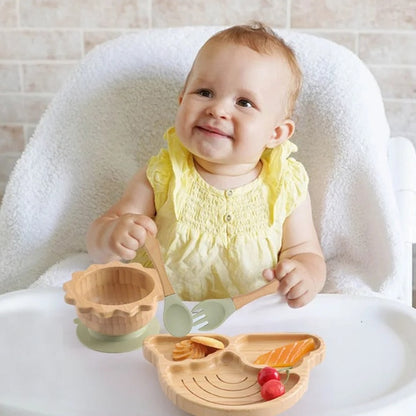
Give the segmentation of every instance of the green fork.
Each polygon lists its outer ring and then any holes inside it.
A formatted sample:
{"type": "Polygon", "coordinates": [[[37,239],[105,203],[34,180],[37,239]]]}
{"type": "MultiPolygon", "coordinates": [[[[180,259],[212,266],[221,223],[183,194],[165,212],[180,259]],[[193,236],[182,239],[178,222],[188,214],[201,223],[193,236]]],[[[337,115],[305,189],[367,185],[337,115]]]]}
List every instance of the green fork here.
{"type": "Polygon", "coordinates": [[[235,296],[231,298],[217,299],[208,299],[200,302],[192,308],[193,318],[193,326],[205,323],[206,324],[199,327],[199,330],[212,330],[220,325],[234,312],[245,305],[260,297],[276,292],[280,282],[275,278],[271,282],[249,293],[235,296]]]}

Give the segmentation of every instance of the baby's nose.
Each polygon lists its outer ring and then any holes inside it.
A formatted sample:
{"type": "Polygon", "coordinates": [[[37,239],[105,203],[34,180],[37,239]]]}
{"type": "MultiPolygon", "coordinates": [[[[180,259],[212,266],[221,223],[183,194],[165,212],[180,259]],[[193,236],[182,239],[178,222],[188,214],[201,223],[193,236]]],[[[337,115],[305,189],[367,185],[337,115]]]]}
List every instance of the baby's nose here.
{"type": "Polygon", "coordinates": [[[224,100],[216,100],[211,102],[210,106],[208,107],[207,111],[209,115],[215,118],[224,118],[226,119],[230,117],[230,111],[228,107],[228,106],[224,100]]]}

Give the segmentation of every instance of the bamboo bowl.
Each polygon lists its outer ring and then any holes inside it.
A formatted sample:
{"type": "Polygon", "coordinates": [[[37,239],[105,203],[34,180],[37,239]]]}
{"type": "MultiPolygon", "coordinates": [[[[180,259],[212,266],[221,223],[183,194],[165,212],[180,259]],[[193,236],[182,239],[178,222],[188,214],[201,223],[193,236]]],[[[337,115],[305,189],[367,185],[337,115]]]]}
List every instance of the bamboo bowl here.
{"type": "Polygon", "coordinates": [[[140,263],[132,263],[126,264],[116,261],[105,264],[99,265],[92,265],[83,271],[73,273],[72,279],[64,284],[65,300],[68,304],[75,305],[79,320],[89,329],[101,334],[111,336],[120,336],[132,333],[146,326],[155,316],[157,308],[157,302],[163,298],[162,290],[157,273],[154,269],[144,268],[140,263]]]}

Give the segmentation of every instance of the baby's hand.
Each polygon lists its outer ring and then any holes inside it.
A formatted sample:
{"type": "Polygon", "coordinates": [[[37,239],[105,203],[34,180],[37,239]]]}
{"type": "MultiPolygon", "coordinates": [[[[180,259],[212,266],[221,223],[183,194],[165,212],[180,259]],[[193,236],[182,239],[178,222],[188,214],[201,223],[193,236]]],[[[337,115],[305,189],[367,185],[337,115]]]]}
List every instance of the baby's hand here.
{"type": "Polygon", "coordinates": [[[286,258],[278,262],[275,269],[267,269],[263,271],[263,277],[267,280],[278,279],[280,283],[278,290],[282,295],[286,297],[287,302],[290,307],[297,308],[303,306],[312,300],[317,293],[314,282],[307,269],[302,262],[292,259],[286,258]]]}
{"type": "Polygon", "coordinates": [[[157,226],[151,218],[147,216],[139,214],[124,214],[111,222],[106,232],[108,247],[113,254],[122,259],[127,260],[132,260],[136,255],[136,251],[143,246],[148,232],[156,236],[157,230],[157,226]]]}

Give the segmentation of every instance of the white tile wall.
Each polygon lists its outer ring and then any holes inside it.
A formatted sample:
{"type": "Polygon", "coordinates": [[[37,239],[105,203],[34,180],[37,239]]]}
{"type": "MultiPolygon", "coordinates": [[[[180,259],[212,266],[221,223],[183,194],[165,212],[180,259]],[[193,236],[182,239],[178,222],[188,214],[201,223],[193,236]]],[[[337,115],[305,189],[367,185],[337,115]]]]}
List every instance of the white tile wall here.
{"type": "Polygon", "coordinates": [[[356,53],[366,62],[380,84],[393,134],[405,135],[416,142],[416,0],[210,0],[44,0],[0,0],[0,162],[1,186],[7,181],[11,157],[16,159],[24,147],[47,104],[79,60],[96,45],[128,31],[133,31],[140,28],[188,25],[228,25],[246,22],[255,19],[262,20],[274,27],[279,27],[310,32],[342,44],[356,53]]]}

